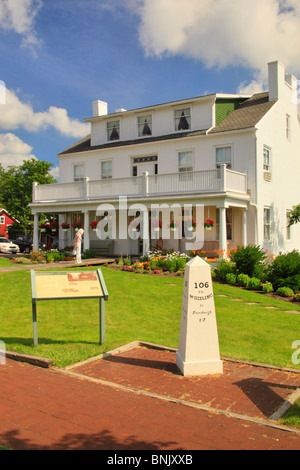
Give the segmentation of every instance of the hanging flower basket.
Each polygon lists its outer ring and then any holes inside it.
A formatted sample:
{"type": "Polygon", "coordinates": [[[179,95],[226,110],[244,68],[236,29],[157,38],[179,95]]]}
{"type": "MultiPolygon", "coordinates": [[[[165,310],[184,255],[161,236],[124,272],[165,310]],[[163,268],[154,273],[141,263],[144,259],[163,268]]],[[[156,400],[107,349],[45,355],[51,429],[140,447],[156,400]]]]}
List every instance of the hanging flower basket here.
{"type": "Polygon", "coordinates": [[[79,231],[77,230],[82,229],[82,224],[79,222],[75,222],[77,223],[72,224],[72,227],[76,230],[74,231],[79,231]]]}
{"type": "Polygon", "coordinates": [[[39,228],[41,232],[46,232],[46,231],[49,226],[50,225],[45,224],[41,224],[40,223],[39,228]]]}
{"type": "Polygon", "coordinates": [[[140,229],[140,222],[134,220],[129,223],[129,227],[130,227],[132,231],[139,231],[140,229]]]}
{"type": "Polygon", "coordinates": [[[51,222],[49,225],[50,229],[51,227],[52,232],[56,232],[58,230],[59,226],[57,222],[51,222]]]}
{"type": "Polygon", "coordinates": [[[168,226],[169,227],[171,231],[176,231],[179,226],[178,222],[176,222],[172,220],[168,226]]]}
{"type": "Polygon", "coordinates": [[[155,220],[153,221],[152,222],[152,226],[154,230],[155,231],[159,231],[162,227],[162,222],[160,221],[155,220]]]}
{"type": "Polygon", "coordinates": [[[61,224],[61,228],[66,231],[70,229],[70,224],[66,222],[64,222],[61,224]]]}
{"type": "Polygon", "coordinates": [[[214,222],[210,219],[208,219],[204,221],[204,226],[207,230],[211,230],[214,225],[214,222]]]}
{"type": "Polygon", "coordinates": [[[196,228],[197,224],[194,220],[189,220],[188,222],[187,220],[187,224],[186,227],[188,231],[192,231],[196,228]]]}
{"type": "Polygon", "coordinates": [[[98,222],[96,221],[94,221],[90,223],[90,226],[93,231],[96,231],[97,229],[98,222]]]}

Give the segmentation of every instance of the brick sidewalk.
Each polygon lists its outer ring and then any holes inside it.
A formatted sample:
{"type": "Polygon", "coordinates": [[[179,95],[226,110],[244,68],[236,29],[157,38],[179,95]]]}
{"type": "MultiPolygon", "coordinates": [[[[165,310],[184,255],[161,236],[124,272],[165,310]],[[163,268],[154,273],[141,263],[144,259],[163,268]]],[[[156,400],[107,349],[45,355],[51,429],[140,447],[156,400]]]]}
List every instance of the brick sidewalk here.
{"type": "Polygon", "coordinates": [[[300,374],[228,362],[224,362],[224,374],[218,376],[189,378],[180,376],[174,366],[174,352],[155,348],[135,347],[129,351],[74,367],[67,371],[42,368],[6,359],[6,364],[0,366],[0,442],[15,449],[70,449],[129,450],[172,450],[279,449],[300,450],[300,434],[277,426],[266,419],[299,386],[300,374]]]}

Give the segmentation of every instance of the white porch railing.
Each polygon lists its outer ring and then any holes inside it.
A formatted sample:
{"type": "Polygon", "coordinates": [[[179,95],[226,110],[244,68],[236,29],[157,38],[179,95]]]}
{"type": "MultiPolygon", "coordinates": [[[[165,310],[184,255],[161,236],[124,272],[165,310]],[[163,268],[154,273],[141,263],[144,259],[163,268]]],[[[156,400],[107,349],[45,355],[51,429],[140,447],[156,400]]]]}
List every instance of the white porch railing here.
{"type": "Polygon", "coordinates": [[[247,194],[247,175],[245,174],[226,169],[226,165],[220,165],[220,169],[216,169],[181,173],[154,175],[150,175],[146,172],[143,176],[104,180],[91,181],[87,178],[79,182],[50,184],[41,186],[34,183],[33,188],[33,203],[50,202],[74,200],[92,200],[113,197],[117,197],[122,195],[131,196],[146,196],[160,194],[192,193],[222,192],[229,191],[243,194],[247,194]]]}

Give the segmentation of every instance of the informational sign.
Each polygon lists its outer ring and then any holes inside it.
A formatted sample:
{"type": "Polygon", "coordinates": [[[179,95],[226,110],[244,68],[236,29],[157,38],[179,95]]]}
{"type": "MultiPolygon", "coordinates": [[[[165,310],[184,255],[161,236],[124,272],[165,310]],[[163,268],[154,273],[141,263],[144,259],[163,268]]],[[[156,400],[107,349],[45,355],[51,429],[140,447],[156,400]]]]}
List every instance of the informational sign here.
{"type": "Polygon", "coordinates": [[[176,363],[183,375],[205,375],[223,373],[223,362],[220,360],[219,347],[214,300],[211,273],[211,269],[208,263],[199,257],[194,257],[186,266],[185,270],[180,334],[178,350],[176,354],[176,363]]]}
{"type": "Polygon", "coordinates": [[[77,299],[100,298],[100,303],[99,307],[100,311],[100,344],[103,344],[105,340],[105,301],[108,300],[108,294],[101,269],[96,270],[98,271],[68,272],[61,271],[53,272],[37,271],[31,270],[32,309],[33,315],[34,346],[38,346],[37,323],[37,317],[36,302],[44,300],[69,299],[77,299]]]}

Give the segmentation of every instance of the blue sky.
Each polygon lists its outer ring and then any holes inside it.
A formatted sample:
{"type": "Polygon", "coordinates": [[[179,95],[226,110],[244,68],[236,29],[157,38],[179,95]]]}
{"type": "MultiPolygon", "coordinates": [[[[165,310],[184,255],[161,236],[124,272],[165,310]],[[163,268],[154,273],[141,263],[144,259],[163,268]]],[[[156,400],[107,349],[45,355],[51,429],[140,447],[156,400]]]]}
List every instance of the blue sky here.
{"type": "Polygon", "coordinates": [[[259,91],[266,88],[267,61],[279,59],[295,76],[300,73],[299,45],[300,7],[299,0],[208,0],[0,0],[0,80],[5,83],[5,102],[0,98],[0,164],[21,164],[23,159],[34,157],[53,163],[55,170],[58,164],[57,154],[89,132],[89,125],[82,121],[92,115],[92,102],[98,99],[108,102],[108,112],[113,112],[118,108],[130,109],[217,92],[231,93],[259,91]]]}

